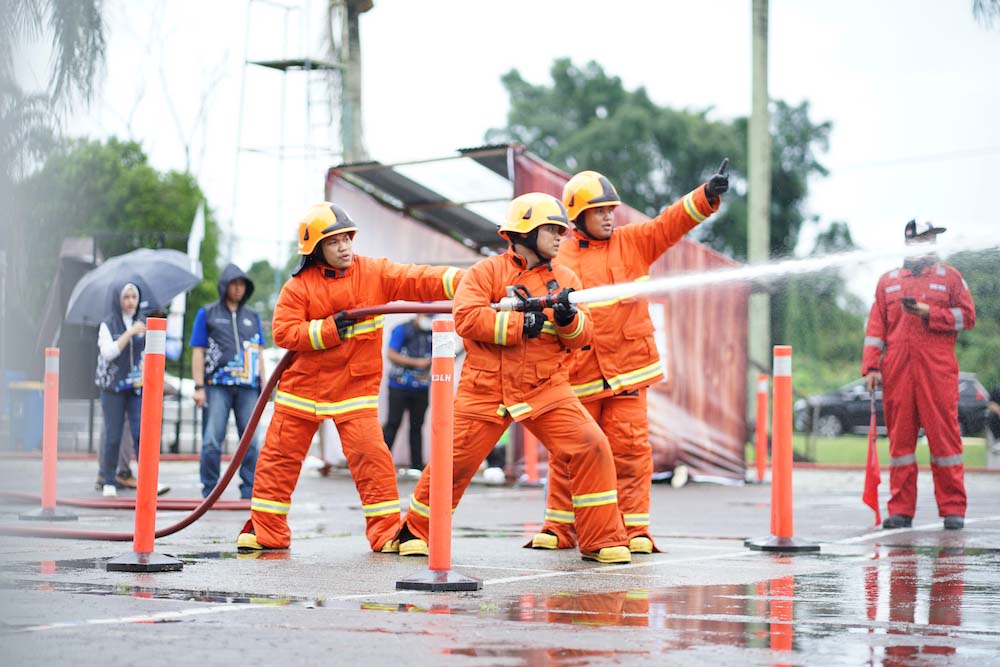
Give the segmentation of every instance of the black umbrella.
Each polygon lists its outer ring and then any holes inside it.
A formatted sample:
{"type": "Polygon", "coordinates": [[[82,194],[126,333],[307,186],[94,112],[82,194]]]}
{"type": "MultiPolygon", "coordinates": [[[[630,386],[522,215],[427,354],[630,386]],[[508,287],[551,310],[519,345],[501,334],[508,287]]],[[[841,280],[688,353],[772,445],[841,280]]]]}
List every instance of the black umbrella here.
{"type": "Polygon", "coordinates": [[[191,258],[180,251],[167,249],[153,250],[144,248],[111,258],[83,276],[74,288],[68,303],[65,322],[95,326],[112,315],[112,306],[122,285],[129,282],[135,284],[141,292],[139,310],[143,312],[164,309],[175,296],[190,289],[200,283],[202,278],[191,270],[191,258]]]}

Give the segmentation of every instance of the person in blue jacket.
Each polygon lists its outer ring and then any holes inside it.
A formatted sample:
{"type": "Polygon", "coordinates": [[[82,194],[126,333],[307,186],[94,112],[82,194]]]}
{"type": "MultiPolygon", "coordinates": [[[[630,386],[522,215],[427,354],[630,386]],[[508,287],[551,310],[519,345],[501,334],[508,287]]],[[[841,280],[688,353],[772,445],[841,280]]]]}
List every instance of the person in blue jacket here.
{"type": "MultiPolygon", "coordinates": [[[[199,309],[194,320],[190,342],[192,349],[192,377],[195,383],[194,402],[203,409],[203,433],[200,468],[203,497],[207,497],[217,485],[220,474],[221,449],[224,441],[230,412],[234,412],[239,436],[242,437],[259,395],[264,378],[264,369],[261,351],[264,340],[262,325],[258,314],[246,306],[254,290],[254,284],[238,266],[229,263],[224,269],[218,282],[219,300],[199,309]]],[[[256,434],[242,462],[240,470],[240,498],[249,499],[252,493],[258,449],[256,434]]]]}
{"type": "Polygon", "coordinates": [[[387,353],[390,364],[388,375],[389,399],[387,420],[383,427],[384,440],[391,451],[405,412],[409,414],[410,470],[420,470],[424,469],[422,429],[429,402],[430,372],[432,349],[431,319],[422,313],[411,320],[398,325],[392,330],[387,353]]]}

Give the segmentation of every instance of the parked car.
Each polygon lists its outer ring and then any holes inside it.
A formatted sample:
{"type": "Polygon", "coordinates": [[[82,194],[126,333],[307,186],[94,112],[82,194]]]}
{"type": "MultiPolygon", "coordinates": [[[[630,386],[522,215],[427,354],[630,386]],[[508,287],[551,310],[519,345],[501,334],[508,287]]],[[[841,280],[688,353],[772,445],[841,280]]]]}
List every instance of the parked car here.
{"type": "MultiPolygon", "coordinates": [[[[797,431],[812,431],[814,417],[816,422],[815,433],[828,437],[834,437],[847,432],[867,434],[869,426],[871,398],[862,378],[845,385],[834,391],[798,400],[794,405],[794,425],[797,431]]],[[[975,373],[960,372],[958,412],[960,431],[963,436],[982,434],[985,427],[985,415],[988,393],[978,380],[975,373]]],[[[886,433],[882,404],[882,391],[878,388],[875,393],[875,403],[877,424],[880,434],[886,433]]]]}

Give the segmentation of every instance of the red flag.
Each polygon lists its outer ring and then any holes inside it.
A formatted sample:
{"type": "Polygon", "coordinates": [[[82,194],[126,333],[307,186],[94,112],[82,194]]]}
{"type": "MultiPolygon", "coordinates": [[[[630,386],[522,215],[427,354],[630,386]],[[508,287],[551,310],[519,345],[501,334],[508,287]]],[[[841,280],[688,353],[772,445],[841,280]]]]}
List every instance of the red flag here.
{"type": "Polygon", "coordinates": [[[865,476],[864,489],[862,498],[863,502],[874,510],[876,517],[876,526],[881,523],[878,496],[878,486],[880,482],[880,471],[877,447],[877,431],[874,392],[871,399],[871,412],[868,443],[868,449],[865,476]]]}

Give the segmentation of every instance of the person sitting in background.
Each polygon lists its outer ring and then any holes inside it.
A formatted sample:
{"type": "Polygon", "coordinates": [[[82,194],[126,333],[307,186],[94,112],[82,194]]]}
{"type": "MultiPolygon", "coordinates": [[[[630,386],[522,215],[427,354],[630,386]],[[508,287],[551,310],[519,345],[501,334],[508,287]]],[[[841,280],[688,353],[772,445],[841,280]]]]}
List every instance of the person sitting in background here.
{"type": "Polygon", "coordinates": [[[391,364],[388,375],[389,398],[387,419],[383,427],[383,439],[391,451],[404,414],[409,414],[409,433],[410,467],[418,475],[423,469],[423,446],[422,431],[429,400],[430,372],[432,345],[431,318],[425,314],[420,314],[411,320],[397,325],[393,330],[389,342],[387,355],[391,364]]]}

